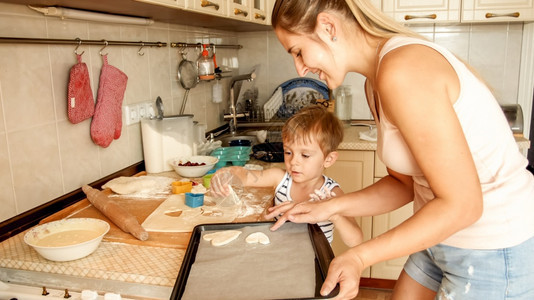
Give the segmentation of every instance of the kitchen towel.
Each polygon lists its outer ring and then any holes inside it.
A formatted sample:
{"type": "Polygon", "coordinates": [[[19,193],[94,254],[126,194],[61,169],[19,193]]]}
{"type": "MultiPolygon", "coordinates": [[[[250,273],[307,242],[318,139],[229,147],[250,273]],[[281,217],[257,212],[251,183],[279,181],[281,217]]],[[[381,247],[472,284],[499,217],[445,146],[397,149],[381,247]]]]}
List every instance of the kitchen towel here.
{"type": "Polygon", "coordinates": [[[68,118],[71,123],[76,124],[93,116],[94,112],[94,107],[95,105],[90,83],[90,79],[87,66],[81,60],[81,54],[77,54],[77,59],[78,63],[73,66],[70,71],[70,76],[68,85],[67,104],[67,108],[68,118]]]}
{"type": "Polygon", "coordinates": [[[117,68],[108,64],[107,55],[102,55],[103,59],[103,66],[101,72],[96,107],[90,130],[92,139],[94,143],[104,148],[108,147],[113,140],[120,138],[122,127],[122,104],[128,79],[127,75],[117,68]]]}

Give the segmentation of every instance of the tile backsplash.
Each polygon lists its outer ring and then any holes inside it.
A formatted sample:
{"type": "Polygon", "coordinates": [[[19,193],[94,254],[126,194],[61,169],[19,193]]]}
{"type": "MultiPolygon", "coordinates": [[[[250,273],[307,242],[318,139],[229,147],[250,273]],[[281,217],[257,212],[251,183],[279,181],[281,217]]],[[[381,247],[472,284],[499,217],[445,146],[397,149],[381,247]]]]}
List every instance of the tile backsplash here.
{"type": "MultiPolygon", "coordinates": [[[[90,135],[90,119],[74,125],[67,120],[67,86],[70,68],[76,63],[75,45],[0,44],[0,167],[3,171],[0,175],[0,222],[135,163],[143,159],[140,124],[123,125],[121,137],[105,149],[93,144],[90,135]]],[[[226,67],[234,75],[248,73],[255,67],[258,76],[254,83],[259,92],[258,101],[260,105],[266,102],[279,84],[297,76],[292,59],[281,46],[272,31],[239,33],[164,23],[158,23],[149,26],[123,25],[66,20],[42,16],[23,5],[0,3],[0,36],[11,37],[107,40],[146,41],[230,44],[241,44],[243,49],[217,49],[217,61],[222,68],[226,67]]],[[[516,103],[521,52],[522,24],[481,25],[419,26],[413,27],[428,38],[447,47],[460,57],[473,65],[494,89],[502,104],[516,103]]],[[[181,57],[178,49],[170,47],[145,47],[143,56],[138,55],[139,47],[109,46],[103,50],[108,54],[109,63],[127,74],[128,80],[123,105],[154,101],[158,95],[163,99],[166,115],[178,114],[185,92],[178,81],[177,70],[181,57]]],[[[212,103],[212,82],[202,82],[190,91],[185,112],[195,114],[194,119],[212,129],[223,123],[222,116],[228,105],[230,79],[223,77],[223,103],[212,103]]],[[[363,93],[363,76],[349,73],[344,83],[351,85],[354,100],[352,118],[369,119],[370,115],[363,93]]],[[[89,69],[93,94],[96,100],[102,60],[99,53],[102,47],[83,45],[77,51],[86,51],[82,57],[89,69]]],[[[198,54],[194,48],[188,48],[187,59],[195,60],[198,54]]]]}

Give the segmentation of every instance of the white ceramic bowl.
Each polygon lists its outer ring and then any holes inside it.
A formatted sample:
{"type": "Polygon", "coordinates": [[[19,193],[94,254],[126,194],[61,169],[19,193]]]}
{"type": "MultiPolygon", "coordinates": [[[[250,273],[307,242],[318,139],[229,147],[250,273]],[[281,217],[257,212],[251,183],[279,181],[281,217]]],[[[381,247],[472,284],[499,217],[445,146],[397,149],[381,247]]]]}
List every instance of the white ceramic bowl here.
{"type": "Polygon", "coordinates": [[[24,241],[46,259],[54,261],[69,261],[82,258],[94,252],[98,247],[104,236],[110,229],[110,225],[105,221],[93,218],[72,218],[70,219],[64,219],[39,225],[29,230],[24,237],[24,241]]]}
{"type": "Polygon", "coordinates": [[[179,157],[171,159],[168,162],[180,176],[188,178],[201,177],[207,173],[208,171],[212,169],[214,165],[218,162],[218,158],[211,156],[191,156],[187,157],[179,157]],[[188,162],[195,163],[205,163],[205,165],[197,166],[180,166],[180,164],[184,164],[188,162]]]}

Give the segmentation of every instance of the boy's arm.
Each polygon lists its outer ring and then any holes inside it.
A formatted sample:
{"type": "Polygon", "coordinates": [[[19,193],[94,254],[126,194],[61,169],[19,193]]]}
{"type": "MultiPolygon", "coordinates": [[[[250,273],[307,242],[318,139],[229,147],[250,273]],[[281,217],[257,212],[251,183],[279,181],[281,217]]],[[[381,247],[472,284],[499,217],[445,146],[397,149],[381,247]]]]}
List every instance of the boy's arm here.
{"type": "MultiPolygon", "coordinates": [[[[329,220],[335,225],[334,230],[338,232],[341,238],[345,244],[349,247],[353,247],[363,242],[363,233],[361,229],[358,225],[356,221],[353,217],[348,217],[337,215],[333,215],[329,220]]],[[[337,195],[335,196],[340,196],[344,194],[340,187],[335,187],[332,191],[337,195]]]]}
{"type": "Polygon", "coordinates": [[[221,168],[214,174],[210,182],[212,193],[219,195],[225,196],[228,194],[228,190],[227,186],[230,185],[248,187],[276,187],[285,174],[284,170],[277,168],[271,168],[264,170],[250,170],[237,166],[233,166],[231,167],[221,168]]]}

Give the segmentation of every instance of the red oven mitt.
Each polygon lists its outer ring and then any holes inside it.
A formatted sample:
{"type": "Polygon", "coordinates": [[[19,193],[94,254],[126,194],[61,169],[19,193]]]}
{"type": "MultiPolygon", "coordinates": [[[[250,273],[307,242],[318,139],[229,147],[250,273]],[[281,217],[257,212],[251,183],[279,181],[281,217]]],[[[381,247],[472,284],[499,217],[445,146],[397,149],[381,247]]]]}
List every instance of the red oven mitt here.
{"type": "Polygon", "coordinates": [[[103,66],[101,72],[97,99],[95,112],[91,124],[91,136],[94,143],[104,148],[108,147],[113,140],[120,138],[122,127],[122,104],[128,79],[127,75],[117,68],[108,64],[107,55],[103,55],[103,66]]]}
{"type": "Polygon", "coordinates": [[[78,63],[73,66],[70,71],[70,77],[68,85],[67,102],[67,108],[68,118],[71,123],[76,124],[93,116],[94,112],[94,107],[95,105],[90,83],[90,78],[86,64],[81,62],[81,55],[77,53],[77,59],[78,63]]]}

